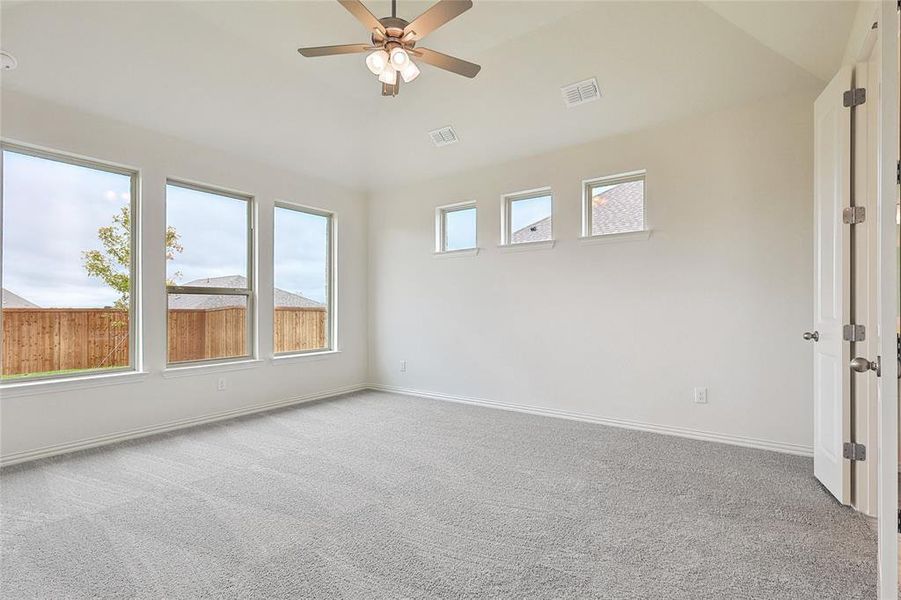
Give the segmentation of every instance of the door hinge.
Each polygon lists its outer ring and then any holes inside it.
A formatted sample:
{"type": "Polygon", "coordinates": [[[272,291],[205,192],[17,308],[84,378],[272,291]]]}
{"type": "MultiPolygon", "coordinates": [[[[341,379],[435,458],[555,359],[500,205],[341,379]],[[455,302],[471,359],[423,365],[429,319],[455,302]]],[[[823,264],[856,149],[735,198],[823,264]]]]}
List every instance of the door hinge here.
{"type": "MultiPolygon", "coordinates": [[[[901,186],[901,160],[899,160],[896,164],[896,183],[901,186]]],[[[901,2],[901,0],[898,1],[901,2]]]]}
{"type": "Polygon", "coordinates": [[[865,207],[859,207],[856,206],[852,207],[847,207],[842,210],[842,218],[844,224],[854,224],[863,223],[866,219],[866,211],[865,207]]]}
{"type": "Polygon", "coordinates": [[[843,326],[843,341],[856,342],[864,341],[866,338],[866,329],[864,325],[847,324],[843,326]]]}
{"type": "Polygon", "coordinates": [[[866,102],[866,88],[852,88],[844,92],[843,97],[843,106],[849,108],[861,105],[866,102]]]}
{"type": "Polygon", "coordinates": [[[854,461],[866,461],[866,447],[862,444],[851,442],[846,442],[843,446],[843,458],[854,461]]]}

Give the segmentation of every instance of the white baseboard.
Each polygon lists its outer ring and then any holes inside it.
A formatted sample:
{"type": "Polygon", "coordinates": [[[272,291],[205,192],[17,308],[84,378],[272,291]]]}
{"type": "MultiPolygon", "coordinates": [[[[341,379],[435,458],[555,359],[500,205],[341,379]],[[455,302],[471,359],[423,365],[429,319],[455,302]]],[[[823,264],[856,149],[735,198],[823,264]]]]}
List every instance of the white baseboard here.
{"type": "Polygon", "coordinates": [[[129,440],[191,427],[251,414],[263,412],[283,407],[334,397],[367,389],[366,385],[358,384],[290,398],[267,403],[244,407],[201,416],[182,419],[145,427],[84,439],[62,444],[48,446],[0,456],[0,466],[6,466],[38,459],[116,443],[129,440]]]}
{"type": "Polygon", "coordinates": [[[809,457],[813,457],[813,448],[804,445],[766,440],[742,436],[697,430],[681,427],[648,423],[624,419],[603,417],[582,413],[494,401],[485,399],[459,396],[435,392],[416,390],[394,386],[377,384],[369,384],[368,389],[406,395],[482,406],[492,408],[567,419],[594,423],[622,428],[651,432],[693,439],[809,457]]]}

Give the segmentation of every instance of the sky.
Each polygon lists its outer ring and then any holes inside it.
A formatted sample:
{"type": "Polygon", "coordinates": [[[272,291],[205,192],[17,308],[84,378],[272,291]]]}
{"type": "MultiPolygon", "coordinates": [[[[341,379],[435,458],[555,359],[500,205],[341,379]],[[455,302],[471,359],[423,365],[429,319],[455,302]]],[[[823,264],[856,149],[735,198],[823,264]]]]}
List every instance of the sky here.
{"type": "MultiPolygon", "coordinates": [[[[15,153],[3,151],[3,166],[2,287],[42,307],[102,307],[112,305],[119,295],[101,280],[88,276],[82,265],[82,251],[102,248],[97,236],[97,229],[112,223],[112,217],[130,203],[130,180],[127,176],[15,153]]],[[[185,251],[167,264],[167,277],[180,272],[177,283],[184,284],[195,279],[228,275],[246,275],[247,251],[246,202],[241,200],[167,185],[167,218],[178,232],[185,251]]],[[[276,287],[324,302],[326,293],[325,259],[327,218],[311,215],[294,218],[295,212],[285,217],[276,212],[276,287]]]]}
{"type": "Polygon", "coordinates": [[[472,248],[476,247],[476,207],[466,209],[451,211],[445,213],[445,250],[449,251],[472,248]]]}
{"type": "Polygon", "coordinates": [[[512,203],[511,210],[511,232],[514,232],[526,226],[541,220],[551,215],[552,211],[552,197],[549,195],[545,196],[516,200],[512,203]]]}

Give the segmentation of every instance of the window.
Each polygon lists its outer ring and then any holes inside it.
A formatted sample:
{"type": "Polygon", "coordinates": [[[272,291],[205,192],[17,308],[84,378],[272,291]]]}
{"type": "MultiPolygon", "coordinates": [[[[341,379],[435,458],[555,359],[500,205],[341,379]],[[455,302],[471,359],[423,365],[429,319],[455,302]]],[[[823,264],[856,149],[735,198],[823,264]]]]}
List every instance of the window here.
{"type": "Polygon", "coordinates": [[[2,301],[0,307],[2,322],[2,382],[64,377],[135,368],[135,341],[136,217],[137,175],[133,171],[13,145],[2,145],[2,301]]]}
{"type": "Polygon", "coordinates": [[[507,245],[523,243],[553,241],[553,202],[552,195],[549,189],[540,190],[509,195],[504,197],[502,221],[503,225],[502,238],[502,243],[507,245]]]}
{"type": "Polygon", "coordinates": [[[476,227],[477,221],[477,211],[475,203],[471,202],[457,204],[440,207],[436,210],[436,252],[448,252],[475,249],[477,245],[476,227]]]}
{"type": "Polygon", "coordinates": [[[326,212],[277,203],[274,218],[274,350],[276,354],[300,353],[334,348],[332,255],[333,215],[326,212]]]}
{"type": "Polygon", "coordinates": [[[642,231],[646,230],[645,217],[645,172],[641,171],[586,181],[583,196],[583,236],[597,236],[642,231]]]}
{"type": "Polygon", "coordinates": [[[252,249],[252,198],[183,183],[169,182],[166,189],[167,219],[166,239],[167,287],[168,298],[167,349],[169,364],[234,359],[251,356],[253,333],[251,314],[253,298],[252,249]]]}

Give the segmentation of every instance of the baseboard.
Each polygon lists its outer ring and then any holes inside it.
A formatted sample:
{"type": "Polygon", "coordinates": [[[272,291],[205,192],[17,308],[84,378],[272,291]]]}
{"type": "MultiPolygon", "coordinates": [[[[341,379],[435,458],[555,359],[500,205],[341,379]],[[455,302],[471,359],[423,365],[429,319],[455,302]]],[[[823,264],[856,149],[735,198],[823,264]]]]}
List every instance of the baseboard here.
{"type": "Polygon", "coordinates": [[[172,421],[164,423],[91,438],[14,453],[0,456],[0,467],[26,462],[57,455],[64,454],[158,434],[267,411],[283,407],[330,398],[367,389],[367,385],[359,384],[285,399],[272,402],[234,409],[211,414],[172,421]]]}
{"type": "Polygon", "coordinates": [[[813,457],[813,448],[804,445],[766,440],[742,436],[697,430],[681,427],[648,423],[624,419],[603,417],[581,413],[495,401],[479,398],[466,397],[380,384],[369,384],[368,389],[406,395],[482,406],[492,408],[560,418],[594,423],[622,428],[658,433],[692,439],[722,443],[726,444],[808,457],[813,457]]]}

